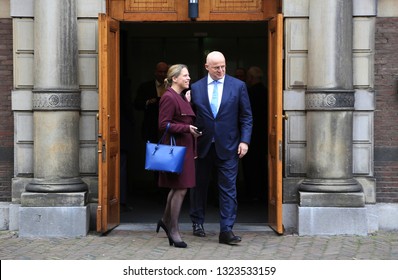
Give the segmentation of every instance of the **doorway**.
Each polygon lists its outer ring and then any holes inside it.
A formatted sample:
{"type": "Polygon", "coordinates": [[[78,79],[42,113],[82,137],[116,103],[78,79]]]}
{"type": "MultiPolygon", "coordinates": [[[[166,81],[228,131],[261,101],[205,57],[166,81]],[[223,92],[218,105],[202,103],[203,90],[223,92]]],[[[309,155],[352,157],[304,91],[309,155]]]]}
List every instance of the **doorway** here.
{"type": "MultiPolygon", "coordinates": [[[[227,61],[227,74],[234,76],[237,68],[247,69],[251,66],[259,66],[264,72],[263,84],[267,85],[268,46],[267,35],[267,20],[257,22],[214,22],[210,23],[200,22],[176,23],[135,23],[129,22],[121,23],[120,55],[121,99],[121,106],[128,103],[130,107],[129,113],[132,122],[130,127],[121,127],[121,147],[125,141],[128,147],[126,167],[127,181],[127,188],[125,192],[127,207],[121,207],[120,223],[143,223],[157,221],[163,212],[168,190],[158,188],[153,173],[144,170],[144,161],[145,143],[141,137],[141,125],[143,117],[143,112],[134,109],[133,104],[139,84],[154,78],[154,70],[157,62],[164,61],[169,64],[182,63],[188,65],[192,83],[207,74],[204,69],[205,57],[209,51],[218,50],[224,53],[227,61]]],[[[238,193],[238,214],[237,223],[267,223],[267,186],[260,186],[254,198],[248,196],[246,182],[241,165],[237,183],[238,193]]],[[[209,190],[208,207],[206,217],[206,222],[218,222],[217,190],[212,183],[209,190]]],[[[189,195],[187,195],[183,207],[181,215],[181,222],[190,222],[188,213],[189,195]]],[[[266,136],[268,130],[265,126],[263,130],[266,136]]],[[[268,106],[264,103],[264,114],[268,106]]],[[[268,162],[265,155],[264,161],[268,162]]]]}

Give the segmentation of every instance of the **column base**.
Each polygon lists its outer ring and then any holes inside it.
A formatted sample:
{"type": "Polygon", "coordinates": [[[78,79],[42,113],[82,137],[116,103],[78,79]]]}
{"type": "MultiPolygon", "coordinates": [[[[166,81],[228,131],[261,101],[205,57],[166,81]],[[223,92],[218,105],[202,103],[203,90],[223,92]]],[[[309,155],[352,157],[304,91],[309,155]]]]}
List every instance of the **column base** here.
{"type": "Polygon", "coordinates": [[[11,203],[9,202],[0,202],[0,231],[7,230],[8,230],[9,224],[9,208],[11,203]]]}
{"type": "Polygon", "coordinates": [[[368,235],[367,213],[365,207],[356,208],[356,207],[345,208],[337,207],[304,207],[298,206],[298,235],[359,235],[364,236],[368,235]]]}
{"type": "Polygon", "coordinates": [[[68,207],[72,206],[74,207],[79,206],[83,206],[87,205],[88,201],[88,192],[81,192],[59,193],[47,193],[29,192],[25,192],[21,194],[21,206],[26,207],[68,207]]]}
{"type": "Polygon", "coordinates": [[[65,193],[72,192],[83,192],[88,190],[87,184],[83,182],[81,178],[67,178],[63,179],[59,178],[51,179],[40,179],[34,178],[26,187],[26,191],[30,192],[45,193],[58,193],[67,192],[65,193]]]}
{"type": "Polygon", "coordinates": [[[357,180],[353,179],[310,179],[306,178],[299,186],[299,190],[309,192],[338,192],[336,193],[345,192],[362,192],[362,186],[357,180]]]}
{"type": "Polygon", "coordinates": [[[363,192],[334,193],[327,193],[307,192],[299,191],[299,205],[302,207],[365,207],[365,196],[363,192]]]}
{"type": "Polygon", "coordinates": [[[77,237],[86,236],[89,230],[89,222],[90,212],[88,206],[78,207],[21,207],[19,209],[19,237],[77,237]]]}

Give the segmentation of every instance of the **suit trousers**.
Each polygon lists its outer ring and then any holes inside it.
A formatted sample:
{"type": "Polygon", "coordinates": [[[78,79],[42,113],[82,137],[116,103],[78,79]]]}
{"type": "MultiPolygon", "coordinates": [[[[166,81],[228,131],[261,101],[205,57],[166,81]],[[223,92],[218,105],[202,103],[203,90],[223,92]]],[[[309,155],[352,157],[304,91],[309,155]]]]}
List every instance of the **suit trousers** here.
{"type": "Polygon", "coordinates": [[[208,154],[203,158],[196,159],[196,187],[191,189],[190,190],[190,216],[193,223],[203,224],[205,220],[205,214],[207,203],[208,187],[213,168],[216,168],[216,180],[218,189],[219,197],[220,225],[220,232],[230,231],[233,227],[237,216],[237,197],[236,182],[239,164],[239,157],[237,155],[230,159],[226,160],[219,159],[216,153],[214,144],[212,144],[208,154]]]}

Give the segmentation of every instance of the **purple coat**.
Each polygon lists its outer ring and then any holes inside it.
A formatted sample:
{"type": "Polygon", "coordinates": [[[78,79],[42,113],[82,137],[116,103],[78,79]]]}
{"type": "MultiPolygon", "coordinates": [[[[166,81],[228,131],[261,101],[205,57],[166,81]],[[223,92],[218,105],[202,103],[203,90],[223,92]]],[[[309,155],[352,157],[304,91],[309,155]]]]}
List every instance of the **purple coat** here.
{"type": "MultiPolygon", "coordinates": [[[[159,130],[162,135],[168,123],[170,122],[169,133],[173,134],[176,140],[176,145],[188,147],[187,148],[182,174],[176,174],[164,172],[159,172],[159,187],[178,188],[178,189],[187,188],[191,188],[196,185],[195,178],[195,163],[194,159],[196,156],[196,140],[190,132],[190,127],[194,122],[195,118],[195,114],[192,109],[191,104],[183,97],[171,88],[168,88],[161,98],[159,105],[159,130]]],[[[169,143],[169,137],[167,137],[164,143],[169,143]]]]}

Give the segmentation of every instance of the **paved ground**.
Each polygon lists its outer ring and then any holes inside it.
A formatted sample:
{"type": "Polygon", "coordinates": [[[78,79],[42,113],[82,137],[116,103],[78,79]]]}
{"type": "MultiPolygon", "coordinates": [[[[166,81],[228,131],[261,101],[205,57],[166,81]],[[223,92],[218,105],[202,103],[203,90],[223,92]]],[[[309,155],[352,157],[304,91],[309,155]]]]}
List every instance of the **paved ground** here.
{"type": "Polygon", "coordinates": [[[398,231],[388,232],[381,231],[368,236],[298,236],[292,233],[287,233],[281,236],[277,235],[266,226],[257,226],[235,225],[235,234],[242,236],[242,242],[236,246],[231,246],[218,243],[218,232],[216,224],[205,225],[208,233],[208,237],[202,238],[194,237],[191,232],[189,224],[182,224],[183,238],[188,245],[186,249],[175,248],[168,245],[167,238],[163,232],[155,233],[155,224],[143,224],[137,225],[123,224],[105,236],[101,236],[94,232],[90,232],[87,236],[78,238],[19,238],[17,232],[6,231],[0,232],[0,260],[173,260],[177,259],[182,260],[277,260],[398,260],[398,231]]]}

